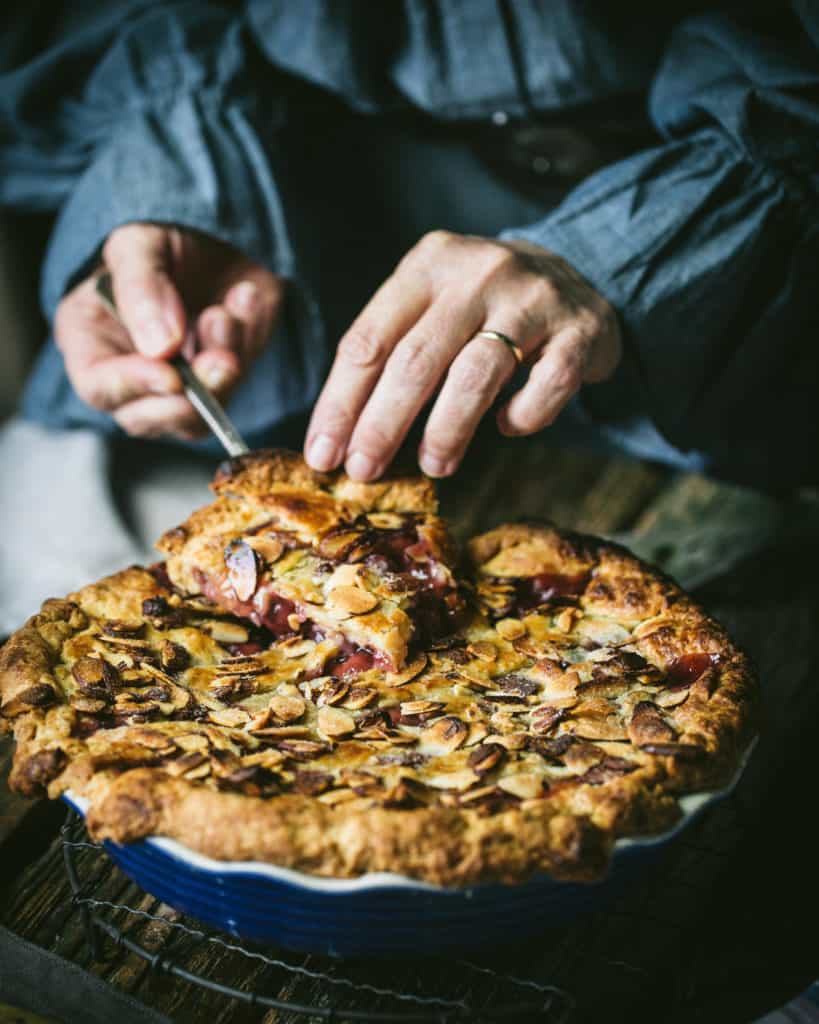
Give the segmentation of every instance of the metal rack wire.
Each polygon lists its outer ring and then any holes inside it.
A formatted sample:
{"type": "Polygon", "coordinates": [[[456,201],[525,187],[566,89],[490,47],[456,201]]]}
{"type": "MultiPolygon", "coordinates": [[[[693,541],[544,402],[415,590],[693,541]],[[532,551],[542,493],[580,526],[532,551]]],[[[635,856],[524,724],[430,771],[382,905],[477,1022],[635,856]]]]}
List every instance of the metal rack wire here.
{"type": "Polygon", "coordinates": [[[71,810],[61,830],[63,859],[71,893],[71,901],[82,915],[90,959],[99,962],[105,957],[104,939],[146,961],[152,972],[165,974],[254,1007],[286,1011],[299,1018],[312,1018],[335,1024],[343,1021],[415,1024],[456,1024],[460,1022],[526,1021],[564,1024],[571,1018],[576,1002],[570,993],[557,986],[503,972],[463,959],[454,961],[461,970],[476,976],[490,976],[500,996],[482,1006],[463,996],[421,993],[359,981],[308,966],[303,962],[272,955],[268,949],[246,947],[231,937],[170,919],[146,910],[94,896],[94,880],[81,878],[77,851],[92,851],[102,858],[108,858],[103,847],[88,840],[81,817],[71,810]],[[265,965],[295,976],[323,983],[328,1005],[309,1005],[235,987],[184,967],[174,958],[173,942],[178,936],[246,958],[248,966],[265,965]],[[129,922],[139,918],[150,922],[166,933],[160,949],[153,952],[126,934],[126,927],[114,922],[119,915],[129,922]],[[354,999],[376,998],[393,1002],[400,1010],[365,1010],[352,1005],[354,999]]]}

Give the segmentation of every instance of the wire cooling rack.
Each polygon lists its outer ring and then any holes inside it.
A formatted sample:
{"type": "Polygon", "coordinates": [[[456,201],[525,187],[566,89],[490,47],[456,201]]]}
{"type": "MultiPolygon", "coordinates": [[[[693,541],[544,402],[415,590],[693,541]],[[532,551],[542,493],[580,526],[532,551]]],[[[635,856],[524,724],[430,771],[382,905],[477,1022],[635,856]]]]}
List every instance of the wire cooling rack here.
{"type": "Polygon", "coordinates": [[[457,967],[459,994],[421,992],[361,981],[309,966],[309,956],[272,955],[270,950],[243,945],[232,937],[163,916],[158,912],[106,899],[95,894],[97,882],[91,870],[85,878],[79,863],[82,852],[108,860],[103,847],[88,840],[81,817],[71,810],[61,830],[63,859],[74,905],[82,915],[90,959],[99,963],[105,958],[105,940],[145,960],[152,972],[168,975],[254,1007],[286,1011],[298,1019],[312,1018],[336,1024],[343,1022],[403,1022],[407,1024],[456,1024],[462,1022],[522,1021],[561,1024],[570,1020],[576,1002],[564,988],[500,971],[462,958],[448,963],[449,969],[457,967]],[[262,966],[275,969],[294,978],[309,979],[324,986],[324,1005],[312,1005],[266,995],[252,989],[238,988],[183,966],[175,952],[177,946],[189,957],[192,944],[246,959],[248,970],[262,966]],[[127,934],[133,921],[150,922],[157,948],[150,949],[127,934]],[[477,1003],[470,991],[469,977],[491,982],[489,999],[477,1003]],[[363,1000],[393,1003],[395,1009],[371,1010],[359,1008],[363,1000]]]}

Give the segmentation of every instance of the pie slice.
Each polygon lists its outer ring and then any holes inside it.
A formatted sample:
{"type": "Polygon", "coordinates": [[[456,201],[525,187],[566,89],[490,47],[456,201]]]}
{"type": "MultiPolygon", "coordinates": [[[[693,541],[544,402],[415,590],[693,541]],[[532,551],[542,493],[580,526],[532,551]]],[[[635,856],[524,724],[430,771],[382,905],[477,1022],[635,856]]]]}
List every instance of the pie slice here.
{"type": "Polygon", "coordinates": [[[454,548],[443,521],[436,516],[437,503],[431,482],[421,477],[397,477],[370,484],[356,483],[340,472],[328,474],[312,471],[298,455],[283,451],[259,451],[223,464],[211,485],[218,498],[162,537],[157,547],[166,553],[168,579],[186,595],[196,595],[261,627],[274,637],[336,638],[342,649],[330,673],[341,677],[375,666],[394,672],[405,663],[410,652],[456,627],[465,605],[453,572],[454,548]]]}

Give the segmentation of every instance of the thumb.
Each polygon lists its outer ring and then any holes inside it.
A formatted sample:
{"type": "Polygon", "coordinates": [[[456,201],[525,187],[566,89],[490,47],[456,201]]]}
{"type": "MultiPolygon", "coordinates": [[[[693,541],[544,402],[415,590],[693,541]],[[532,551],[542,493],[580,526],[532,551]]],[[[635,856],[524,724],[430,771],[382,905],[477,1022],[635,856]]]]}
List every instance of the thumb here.
{"type": "Polygon", "coordinates": [[[171,254],[167,228],[146,224],[128,224],[112,232],[103,249],[104,260],[111,273],[114,293],[119,314],[130,335],[135,347],[141,354],[153,358],[169,358],[181,347],[186,331],[186,319],[184,305],[170,274],[171,254]]]}

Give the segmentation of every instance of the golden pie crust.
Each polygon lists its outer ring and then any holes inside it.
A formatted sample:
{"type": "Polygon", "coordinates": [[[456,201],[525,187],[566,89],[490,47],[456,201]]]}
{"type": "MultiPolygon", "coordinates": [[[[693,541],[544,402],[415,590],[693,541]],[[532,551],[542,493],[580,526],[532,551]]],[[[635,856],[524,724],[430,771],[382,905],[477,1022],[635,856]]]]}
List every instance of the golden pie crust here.
{"type": "Polygon", "coordinates": [[[0,649],[0,718],[17,740],[11,783],[19,792],[57,797],[67,789],[89,800],[88,826],[94,838],[126,842],[150,835],[167,835],[215,859],[265,861],[322,876],[345,878],[385,870],[450,887],[493,881],[515,883],[541,870],[561,879],[592,880],[603,876],[617,837],[665,830],[680,816],[679,795],[720,785],[731,777],[755,729],[756,683],[747,659],[716,623],[672,582],[617,546],[543,525],[504,525],[469,541],[457,577],[466,610],[454,630],[419,647],[411,641],[399,666],[343,672],[342,635],[293,635],[260,644],[264,630],[180,587],[191,536],[209,536],[212,519],[223,516],[224,500],[248,499],[253,509],[269,494],[277,515],[312,544],[349,500],[353,520],[369,511],[432,517],[435,502],[427,481],[366,485],[310,472],[296,457],[277,453],[240,462],[216,476],[217,501],[188,520],[184,534],[162,540],[178,563],[169,573],[132,567],[59,600],[52,600],[0,649]]]}

